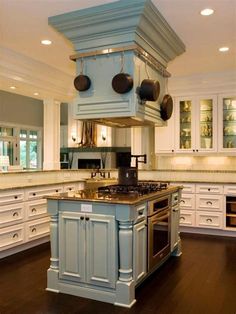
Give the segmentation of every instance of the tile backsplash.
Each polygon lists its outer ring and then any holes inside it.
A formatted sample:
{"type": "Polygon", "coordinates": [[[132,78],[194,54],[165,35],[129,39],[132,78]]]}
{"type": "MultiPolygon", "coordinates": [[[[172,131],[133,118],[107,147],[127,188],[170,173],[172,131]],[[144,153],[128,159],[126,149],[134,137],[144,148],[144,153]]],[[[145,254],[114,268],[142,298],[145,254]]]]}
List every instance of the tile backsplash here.
{"type": "Polygon", "coordinates": [[[156,156],[156,169],[161,170],[167,170],[165,169],[174,170],[220,170],[224,171],[231,170],[236,171],[236,157],[232,157],[220,156],[213,155],[211,156],[156,156]]]}

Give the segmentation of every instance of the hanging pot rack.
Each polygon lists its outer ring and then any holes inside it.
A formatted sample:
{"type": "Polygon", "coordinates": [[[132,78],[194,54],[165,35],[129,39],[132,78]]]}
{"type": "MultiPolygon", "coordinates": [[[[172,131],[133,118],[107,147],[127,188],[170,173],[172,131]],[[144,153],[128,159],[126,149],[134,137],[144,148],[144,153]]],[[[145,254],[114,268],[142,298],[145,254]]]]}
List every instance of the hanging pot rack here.
{"type": "Polygon", "coordinates": [[[167,78],[171,76],[171,75],[166,69],[163,64],[162,64],[158,61],[150,54],[137,45],[132,45],[128,46],[124,46],[122,47],[110,48],[101,50],[97,50],[88,52],[78,53],[70,56],[71,61],[75,61],[82,58],[89,57],[93,57],[95,58],[100,55],[105,55],[109,56],[111,54],[121,52],[130,51],[134,51],[137,56],[164,77],[167,78]]]}

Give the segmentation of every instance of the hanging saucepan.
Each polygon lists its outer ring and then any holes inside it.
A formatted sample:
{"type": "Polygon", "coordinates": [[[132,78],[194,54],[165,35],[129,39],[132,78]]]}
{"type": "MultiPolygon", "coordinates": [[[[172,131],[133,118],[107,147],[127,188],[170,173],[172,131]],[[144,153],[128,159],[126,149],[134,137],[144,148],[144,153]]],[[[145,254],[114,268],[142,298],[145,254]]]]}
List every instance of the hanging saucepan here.
{"type": "Polygon", "coordinates": [[[83,74],[83,58],[81,58],[81,71],[79,75],[74,79],[74,85],[77,90],[81,92],[89,89],[91,85],[91,81],[89,77],[83,74]]]}
{"type": "Polygon", "coordinates": [[[124,72],[124,51],[121,56],[121,69],[120,73],[119,73],[113,77],[112,82],[112,86],[115,92],[122,94],[129,92],[133,87],[133,79],[129,74],[125,73],[124,72]]]}
{"type": "Polygon", "coordinates": [[[160,105],[160,110],[161,118],[165,121],[169,119],[170,119],[171,116],[173,111],[173,101],[172,97],[168,94],[164,95],[163,99],[160,105]]]}
{"type": "Polygon", "coordinates": [[[144,79],[141,83],[139,90],[139,96],[141,100],[150,101],[157,101],[158,98],[160,93],[160,85],[158,81],[149,79],[149,75],[147,69],[147,63],[145,63],[145,68],[148,79],[144,79]]]}

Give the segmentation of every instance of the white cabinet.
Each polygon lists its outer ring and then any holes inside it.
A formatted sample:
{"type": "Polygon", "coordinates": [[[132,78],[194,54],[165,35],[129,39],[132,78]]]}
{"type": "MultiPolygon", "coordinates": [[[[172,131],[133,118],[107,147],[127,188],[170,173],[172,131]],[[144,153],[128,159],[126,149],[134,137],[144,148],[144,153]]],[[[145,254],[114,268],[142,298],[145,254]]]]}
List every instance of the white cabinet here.
{"type": "Polygon", "coordinates": [[[213,228],[222,229],[223,225],[223,218],[222,213],[203,212],[202,213],[201,211],[196,213],[196,225],[197,227],[206,228],[213,228]]]}
{"type": "Polygon", "coordinates": [[[175,119],[175,115],[173,114],[172,113],[172,117],[167,121],[165,126],[159,127],[155,127],[155,153],[159,154],[160,153],[174,153],[175,151],[175,127],[174,123],[175,119]]]}
{"type": "Polygon", "coordinates": [[[218,114],[219,136],[219,146],[218,150],[221,152],[234,153],[236,152],[236,94],[232,95],[233,94],[226,94],[224,95],[219,95],[218,100],[218,108],[219,116],[218,114]]]}
{"type": "Polygon", "coordinates": [[[25,195],[26,200],[32,200],[39,199],[47,195],[63,193],[63,185],[47,185],[49,186],[36,187],[27,189],[25,195]]]}
{"type": "Polygon", "coordinates": [[[195,225],[195,211],[181,210],[180,217],[180,224],[181,226],[185,226],[194,227],[195,225]]]}
{"type": "Polygon", "coordinates": [[[47,218],[38,219],[31,221],[25,223],[26,233],[26,241],[31,241],[45,236],[49,235],[50,230],[50,226],[49,223],[50,219],[49,217],[45,217],[47,218]]]}
{"type": "Polygon", "coordinates": [[[25,203],[21,202],[19,203],[8,205],[0,206],[0,225],[1,227],[5,226],[19,223],[23,222],[25,213],[24,204],[25,203]]]}
{"type": "Polygon", "coordinates": [[[176,109],[175,113],[176,117],[175,132],[176,136],[176,151],[179,152],[191,153],[208,152],[217,152],[217,96],[203,95],[198,97],[182,97],[176,99],[176,109]]]}
{"type": "Polygon", "coordinates": [[[218,211],[222,212],[223,208],[223,196],[221,195],[211,195],[197,194],[196,197],[196,210],[213,211],[218,211]]]}
{"type": "Polygon", "coordinates": [[[2,228],[0,230],[0,251],[5,250],[24,243],[25,242],[24,235],[24,225],[22,224],[19,224],[8,227],[2,228]]]}
{"type": "Polygon", "coordinates": [[[129,128],[115,128],[114,131],[114,141],[113,146],[118,147],[130,147],[131,145],[131,129],[129,128]]]}
{"type": "Polygon", "coordinates": [[[88,214],[69,212],[61,212],[59,215],[59,259],[61,262],[59,266],[59,274],[60,278],[90,284],[107,287],[114,288],[117,276],[116,269],[116,256],[115,252],[116,238],[117,229],[116,231],[115,217],[104,215],[88,214]]]}
{"type": "Polygon", "coordinates": [[[147,232],[146,219],[134,225],[133,230],[133,251],[134,249],[133,256],[134,256],[133,261],[133,274],[134,280],[136,284],[144,278],[147,272],[147,232]]]}

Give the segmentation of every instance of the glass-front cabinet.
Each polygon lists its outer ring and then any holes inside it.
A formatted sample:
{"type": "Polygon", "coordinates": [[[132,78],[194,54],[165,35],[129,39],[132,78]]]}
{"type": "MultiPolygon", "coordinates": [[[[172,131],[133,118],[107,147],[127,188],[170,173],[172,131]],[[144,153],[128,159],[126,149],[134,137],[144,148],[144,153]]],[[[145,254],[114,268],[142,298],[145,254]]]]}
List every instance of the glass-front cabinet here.
{"type": "Polygon", "coordinates": [[[226,95],[221,95],[219,98],[219,110],[218,108],[219,114],[219,150],[223,152],[235,152],[236,150],[236,96],[226,95]]]}
{"type": "Polygon", "coordinates": [[[216,97],[207,95],[208,96],[194,97],[186,97],[177,99],[176,110],[176,117],[177,124],[176,126],[177,130],[176,152],[188,152],[192,153],[205,152],[215,152],[217,149],[217,128],[216,130],[217,122],[217,101],[216,97]]]}

